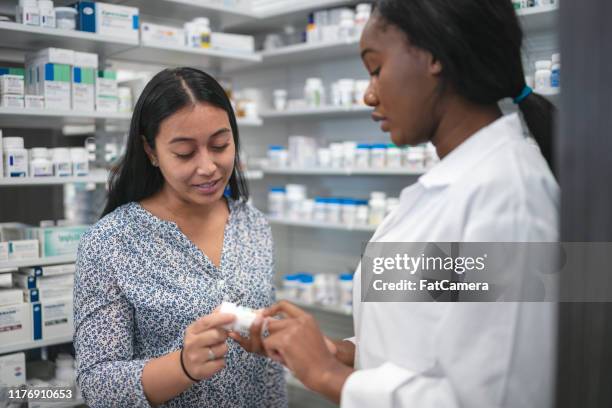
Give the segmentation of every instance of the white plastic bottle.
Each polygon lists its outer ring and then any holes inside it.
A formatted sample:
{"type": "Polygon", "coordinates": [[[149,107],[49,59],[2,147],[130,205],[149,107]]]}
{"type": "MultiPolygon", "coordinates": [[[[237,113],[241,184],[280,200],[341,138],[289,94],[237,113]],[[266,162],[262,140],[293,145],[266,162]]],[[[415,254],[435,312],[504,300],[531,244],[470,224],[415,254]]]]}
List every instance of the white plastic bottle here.
{"type": "Polygon", "coordinates": [[[374,169],[381,169],[385,168],[386,164],[386,158],[387,144],[373,144],[370,153],[370,167],[374,169]]]}
{"type": "Polygon", "coordinates": [[[79,177],[82,176],[87,176],[89,173],[89,163],[87,150],[84,148],[80,148],[70,148],[70,155],[72,166],[72,174],[79,177]]]}
{"type": "Polygon", "coordinates": [[[388,144],[386,151],[386,167],[393,169],[398,169],[402,167],[402,153],[399,147],[393,144],[388,144]]]}
{"type": "Polygon", "coordinates": [[[211,42],[211,35],[210,20],[205,17],[199,17],[194,20],[194,22],[197,26],[199,34],[200,42],[200,48],[210,48],[211,42]]]}
{"type": "Polygon", "coordinates": [[[58,177],[68,177],[72,175],[72,163],[70,155],[70,150],[67,148],[55,148],[53,151],[53,163],[54,175],[58,177]]]}
{"type": "Polygon", "coordinates": [[[551,69],[552,65],[551,61],[543,60],[536,62],[535,85],[535,91],[539,93],[545,94],[550,93],[551,89],[551,78],[552,74],[551,69]]]}
{"type": "Polygon", "coordinates": [[[308,107],[313,108],[322,107],[325,103],[325,90],[323,86],[322,78],[308,78],[305,85],[304,92],[304,96],[308,107]]]}
{"type": "Polygon", "coordinates": [[[353,280],[353,275],[347,273],[345,274],[340,274],[338,278],[339,284],[339,306],[346,311],[350,312],[352,308],[352,304],[353,280]]]}
{"type": "Polygon", "coordinates": [[[41,27],[52,28],[56,28],[56,20],[55,15],[54,4],[52,0],[38,0],[38,4],[40,16],[40,23],[41,27]]]}
{"type": "Polygon", "coordinates": [[[375,226],[381,224],[386,214],[386,194],[383,192],[372,192],[369,202],[369,224],[375,226]]]}
{"type": "Polygon", "coordinates": [[[371,146],[365,143],[357,144],[356,150],[355,161],[355,167],[359,169],[366,169],[370,167],[370,158],[371,146]]]}
{"type": "Polygon", "coordinates": [[[24,140],[20,137],[4,137],[2,141],[3,145],[4,163],[4,173],[5,177],[28,177],[28,153],[24,146],[24,140]]]}
{"type": "Polygon", "coordinates": [[[53,175],[53,163],[49,160],[48,155],[48,148],[31,148],[30,175],[32,177],[44,177],[53,175]]]}
{"type": "Polygon", "coordinates": [[[219,313],[232,314],[235,316],[235,320],[231,323],[223,326],[226,330],[229,330],[243,333],[248,332],[251,326],[257,317],[257,311],[253,309],[228,302],[223,302],[219,309],[219,313]]]}
{"type": "Polygon", "coordinates": [[[299,284],[298,279],[300,278],[296,275],[290,274],[292,275],[285,275],[283,279],[283,287],[284,297],[290,300],[296,300],[298,296],[299,286],[298,288],[299,284]]]}
{"type": "Polygon", "coordinates": [[[552,55],[551,79],[551,87],[553,91],[557,92],[560,90],[561,82],[560,72],[561,68],[560,54],[557,53],[552,55]]]}
{"type": "Polygon", "coordinates": [[[275,217],[283,217],[285,214],[285,206],[286,192],[285,188],[279,187],[273,187],[269,189],[268,198],[268,211],[270,216],[275,217]]]}

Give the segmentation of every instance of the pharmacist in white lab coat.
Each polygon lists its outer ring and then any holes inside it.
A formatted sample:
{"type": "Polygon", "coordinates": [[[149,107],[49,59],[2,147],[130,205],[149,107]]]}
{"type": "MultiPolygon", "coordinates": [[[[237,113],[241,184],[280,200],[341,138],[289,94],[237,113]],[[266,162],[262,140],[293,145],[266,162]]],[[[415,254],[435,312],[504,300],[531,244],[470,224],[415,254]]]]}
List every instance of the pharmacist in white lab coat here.
{"type": "MultiPolygon", "coordinates": [[[[387,217],[372,238],[375,242],[447,242],[558,241],[559,190],[545,157],[550,158],[553,106],[525,85],[521,56],[522,34],[510,0],[475,1],[471,0],[381,0],[361,38],[362,59],[372,78],[365,101],[375,109],[374,117],[397,145],[414,145],[432,141],[442,161],[401,194],[399,207],[387,217]],[[509,96],[514,99],[540,149],[526,139],[518,114],[503,116],[497,102],[509,96]]],[[[333,342],[323,336],[313,316],[284,301],[264,311],[269,316],[283,312],[285,319],[268,321],[270,336],[264,339],[262,351],[257,336],[259,325],[253,330],[250,341],[231,335],[245,346],[283,362],[306,386],[345,407],[405,407],[434,408],[550,407],[552,399],[556,306],[543,303],[361,303],[360,268],[354,278],[354,339],[333,342]]]]}

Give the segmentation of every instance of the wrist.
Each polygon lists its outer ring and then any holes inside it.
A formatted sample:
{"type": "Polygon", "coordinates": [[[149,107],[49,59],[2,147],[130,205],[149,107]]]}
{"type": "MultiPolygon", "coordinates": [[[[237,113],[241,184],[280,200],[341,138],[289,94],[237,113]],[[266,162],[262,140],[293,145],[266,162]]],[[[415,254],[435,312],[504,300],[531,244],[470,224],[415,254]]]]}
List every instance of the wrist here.
{"type": "Polygon", "coordinates": [[[179,365],[179,369],[183,378],[191,385],[196,383],[199,381],[196,379],[189,373],[185,364],[183,353],[183,348],[181,348],[178,352],[179,365]]]}
{"type": "Polygon", "coordinates": [[[347,379],[354,371],[352,368],[340,362],[334,358],[322,370],[318,372],[311,385],[312,390],[321,394],[338,404],[340,400],[342,389],[347,379]]]}

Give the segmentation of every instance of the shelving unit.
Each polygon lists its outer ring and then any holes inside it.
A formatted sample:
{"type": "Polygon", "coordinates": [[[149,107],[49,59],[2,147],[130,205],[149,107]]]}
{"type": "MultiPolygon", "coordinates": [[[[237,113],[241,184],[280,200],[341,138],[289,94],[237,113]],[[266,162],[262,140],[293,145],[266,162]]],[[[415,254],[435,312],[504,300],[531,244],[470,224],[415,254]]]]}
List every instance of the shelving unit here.
{"type": "Polygon", "coordinates": [[[265,120],[276,120],[302,118],[315,119],[340,118],[366,116],[372,113],[373,109],[367,106],[356,105],[351,107],[346,107],[326,106],[317,108],[290,109],[283,111],[264,111],[259,115],[265,120]]]}
{"type": "Polygon", "coordinates": [[[62,185],[76,183],[83,183],[106,184],[109,174],[106,172],[96,172],[87,176],[75,177],[44,177],[12,178],[0,178],[0,187],[34,186],[41,186],[62,185]]]}
{"type": "Polygon", "coordinates": [[[0,270],[17,269],[17,268],[26,267],[44,266],[49,265],[67,264],[76,262],[76,254],[71,255],[59,256],[33,259],[18,260],[14,260],[4,261],[0,262],[0,270]]]}
{"type": "Polygon", "coordinates": [[[279,175],[294,176],[298,175],[305,176],[418,176],[423,175],[426,171],[414,171],[403,169],[357,169],[359,168],[349,169],[317,168],[276,168],[264,167],[263,170],[264,174],[269,175],[279,175]]]}
{"type": "Polygon", "coordinates": [[[71,110],[31,109],[24,109],[0,107],[0,123],[4,127],[60,129],[64,126],[69,125],[89,125],[94,124],[98,121],[126,123],[131,119],[131,113],[84,112],[71,110]]]}
{"type": "Polygon", "coordinates": [[[43,347],[58,345],[72,342],[73,336],[72,334],[61,337],[52,339],[35,341],[31,341],[26,343],[22,343],[9,345],[0,345],[0,355],[5,354],[33,349],[43,347]]]}
{"type": "Polygon", "coordinates": [[[300,227],[321,229],[342,231],[351,232],[366,232],[371,233],[375,231],[377,227],[368,225],[354,225],[336,224],[327,222],[309,221],[305,221],[268,216],[269,224],[296,227],[300,227]]]}

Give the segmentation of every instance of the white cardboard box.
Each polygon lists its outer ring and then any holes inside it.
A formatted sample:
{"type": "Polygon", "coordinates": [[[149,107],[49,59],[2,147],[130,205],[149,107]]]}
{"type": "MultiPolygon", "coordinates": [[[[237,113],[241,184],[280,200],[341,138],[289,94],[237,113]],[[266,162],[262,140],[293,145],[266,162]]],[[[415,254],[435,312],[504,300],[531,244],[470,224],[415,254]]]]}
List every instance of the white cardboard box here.
{"type": "Polygon", "coordinates": [[[73,332],[73,304],[72,297],[55,299],[38,303],[30,304],[32,312],[32,340],[46,340],[65,336],[73,332]]]}
{"type": "Polygon", "coordinates": [[[60,298],[71,297],[73,292],[73,286],[58,286],[54,287],[50,287],[38,289],[22,289],[22,298],[23,302],[29,303],[46,302],[60,298]]]}
{"type": "Polygon", "coordinates": [[[74,281],[74,274],[68,274],[46,277],[42,276],[40,277],[18,274],[20,273],[13,273],[13,280],[15,287],[26,289],[47,289],[57,287],[72,286],[74,281]]]}
{"type": "Polygon", "coordinates": [[[76,270],[76,265],[73,263],[69,264],[53,265],[42,266],[30,267],[19,268],[19,273],[23,275],[33,276],[40,277],[46,277],[69,274],[74,274],[76,270]]]}
{"type": "Polygon", "coordinates": [[[23,293],[21,289],[0,289],[0,307],[3,306],[19,304],[23,303],[23,293]]]}
{"type": "Polygon", "coordinates": [[[18,241],[9,241],[8,246],[8,256],[9,260],[34,259],[39,257],[39,244],[38,240],[20,240],[18,241]]]}
{"type": "Polygon", "coordinates": [[[145,45],[151,45],[172,46],[183,47],[185,44],[185,35],[184,30],[174,27],[150,23],[142,23],[140,28],[141,34],[141,42],[145,45]]]}
{"type": "Polygon", "coordinates": [[[74,61],[73,65],[77,67],[86,68],[93,68],[97,69],[99,64],[98,54],[74,51],[74,61]]]}
{"type": "Polygon", "coordinates": [[[0,307],[0,344],[5,345],[10,345],[28,342],[32,341],[32,324],[31,305],[24,303],[0,307]]]}
{"type": "Polygon", "coordinates": [[[23,109],[25,105],[24,101],[24,97],[23,95],[19,95],[7,94],[9,95],[2,94],[0,102],[0,106],[7,108],[14,108],[23,109]]]}
{"type": "Polygon", "coordinates": [[[0,273],[0,288],[12,288],[13,284],[12,274],[8,272],[4,273],[0,273]]]}
{"type": "Polygon", "coordinates": [[[20,75],[2,75],[0,78],[0,94],[5,94],[24,95],[24,77],[20,75]]]}
{"type": "Polygon", "coordinates": [[[95,3],[96,23],[96,33],[104,35],[123,38],[138,41],[139,29],[139,8],[97,2],[95,3]]]}
{"type": "Polygon", "coordinates": [[[21,352],[12,354],[0,356],[0,384],[9,387],[17,387],[26,383],[26,364],[25,353],[21,352]]]}
{"type": "Polygon", "coordinates": [[[55,64],[74,65],[74,50],[66,49],[50,47],[51,48],[42,49],[34,53],[28,53],[26,56],[26,65],[30,65],[32,63],[41,64],[50,63],[55,64]]]}
{"type": "MultiPolygon", "coordinates": [[[[8,255],[8,242],[0,242],[0,262],[8,261],[9,260],[8,255]]],[[[2,171],[2,169],[0,166],[0,171],[2,171]]],[[[1,143],[1,138],[0,141],[1,143]]]]}
{"type": "Polygon", "coordinates": [[[211,48],[238,52],[251,53],[255,51],[255,42],[253,36],[246,35],[232,34],[216,32],[211,32],[211,48]]]}
{"type": "Polygon", "coordinates": [[[26,109],[44,109],[45,105],[44,96],[40,95],[25,95],[24,100],[26,109]]]}

